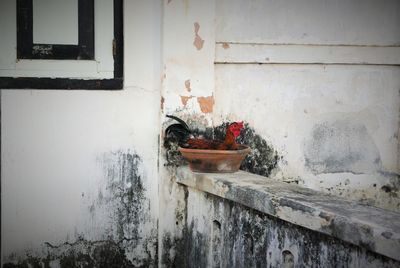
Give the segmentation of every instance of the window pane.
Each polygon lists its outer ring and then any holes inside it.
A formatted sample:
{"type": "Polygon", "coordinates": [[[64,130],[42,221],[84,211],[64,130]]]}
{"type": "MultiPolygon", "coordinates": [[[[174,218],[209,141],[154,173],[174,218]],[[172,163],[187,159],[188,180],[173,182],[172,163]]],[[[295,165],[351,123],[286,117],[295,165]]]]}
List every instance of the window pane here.
{"type": "Polygon", "coordinates": [[[78,0],[33,0],[33,42],[39,44],[65,44],[78,45],[78,0]]]}

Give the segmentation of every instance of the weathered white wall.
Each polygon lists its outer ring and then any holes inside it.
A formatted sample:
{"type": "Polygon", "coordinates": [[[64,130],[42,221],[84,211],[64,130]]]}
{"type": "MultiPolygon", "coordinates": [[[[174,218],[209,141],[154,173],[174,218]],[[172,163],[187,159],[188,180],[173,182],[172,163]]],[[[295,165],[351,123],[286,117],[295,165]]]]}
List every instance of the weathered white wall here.
{"type": "Polygon", "coordinates": [[[397,1],[246,1],[182,0],[147,1],[125,1],[125,89],[119,92],[53,91],[2,91],[2,220],[3,257],[20,249],[36,248],[46,241],[56,245],[75,241],[80,234],[95,242],[108,234],[118,235],[118,201],[113,196],[122,197],[131,186],[128,182],[122,192],[113,193],[113,176],[124,180],[126,167],[135,163],[145,190],[139,211],[139,225],[129,221],[123,232],[141,231],[139,245],[126,247],[130,254],[147,258],[146,249],[153,241],[158,218],[158,260],[160,265],[168,266],[180,252],[178,240],[185,234],[185,189],[175,183],[174,170],[165,158],[162,128],[167,125],[166,114],[174,114],[191,119],[192,126],[215,126],[230,120],[244,120],[275,149],[281,158],[278,168],[272,170],[283,180],[297,180],[305,186],[343,195],[394,210],[398,210],[398,123],[400,75],[396,54],[399,42],[399,5],[397,1]],[[377,46],[377,56],[367,57],[371,50],[357,50],[359,46],[377,46]],[[291,50],[291,57],[279,57],[280,52],[291,50]],[[126,161],[137,156],[140,160],[126,161]],[[319,51],[314,56],[313,46],[319,51]],[[314,149],[322,144],[323,150],[314,149]],[[364,61],[375,65],[363,65],[364,61]]]}
{"type": "Polygon", "coordinates": [[[216,14],[216,39],[217,43],[215,76],[216,82],[214,124],[229,120],[243,119],[255,128],[275,149],[282,158],[275,172],[285,180],[298,180],[303,185],[386,208],[399,211],[400,207],[399,191],[398,140],[400,100],[399,94],[400,84],[399,52],[400,34],[400,5],[398,1],[313,1],[309,0],[295,1],[223,1],[217,1],[216,14]]]}
{"type": "Polygon", "coordinates": [[[3,261],[13,260],[10,255],[16,253],[15,257],[24,259],[28,250],[46,253],[46,242],[56,246],[85,239],[93,248],[100,241],[108,240],[117,242],[128,253],[128,259],[137,265],[156,260],[158,205],[158,178],[157,163],[160,99],[160,45],[161,5],[159,1],[125,1],[124,39],[125,55],[124,89],[120,91],[6,90],[1,91],[2,175],[2,203],[2,251],[3,261]],[[127,209],[125,204],[132,208],[127,209]]]}
{"type": "MultiPolygon", "coordinates": [[[[200,125],[212,125],[211,118],[214,102],[214,66],[215,44],[215,0],[199,1],[191,1],[169,0],[163,2],[163,49],[162,56],[163,64],[162,87],[162,110],[161,119],[166,127],[165,114],[172,114],[181,116],[186,119],[190,118],[200,125]]],[[[165,156],[165,149],[162,141],[160,147],[160,198],[159,245],[159,262],[162,267],[171,267],[174,263],[175,257],[181,253],[178,240],[182,239],[183,229],[185,228],[183,207],[185,203],[185,193],[182,187],[175,183],[175,171],[174,167],[169,166],[165,156]]],[[[161,134],[161,141],[165,135],[161,134]]]]}
{"type": "Polygon", "coordinates": [[[217,2],[217,13],[216,40],[220,42],[257,43],[288,44],[365,45],[371,45],[388,46],[399,45],[400,36],[399,27],[399,5],[397,0],[384,0],[379,2],[372,0],[354,0],[350,1],[330,0],[301,0],[297,1],[285,0],[281,1],[267,0],[255,0],[251,1],[239,0],[222,0],[217,2]]]}
{"type": "MultiPolygon", "coordinates": [[[[400,87],[399,32],[400,7],[397,1],[255,1],[182,1],[164,0],[163,45],[162,120],[164,127],[172,122],[163,118],[164,114],[174,114],[188,120],[190,126],[201,129],[205,126],[217,126],[228,121],[243,120],[255,131],[252,135],[262,139],[276,151],[280,158],[277,168],[273,169],[274,175],[284,181],[298,181],[301,185],[394,210],[399,210],[398,187],[398,113],[400,106],[398,91],[400,87]],[[196,47],[197,34],[194,25],[197,21],[200,27],[197,35],[205,42],[201,48],[196,47]],[[202,109],[201,100],[207,99],[207,109],[202,109]]],[[[160,168],[160,264],[167,266],[179,260],[180,246],[186,247],[185,235],[188,230],[185,203],[189,193],[175,183],[175,171],[161,143],[160,168]]],[[[206,209],[207,205],[199,203],[195,210],[206,209]]],[[[197,227],[201,229],[207,224],[198,223],[197,227]]]]}

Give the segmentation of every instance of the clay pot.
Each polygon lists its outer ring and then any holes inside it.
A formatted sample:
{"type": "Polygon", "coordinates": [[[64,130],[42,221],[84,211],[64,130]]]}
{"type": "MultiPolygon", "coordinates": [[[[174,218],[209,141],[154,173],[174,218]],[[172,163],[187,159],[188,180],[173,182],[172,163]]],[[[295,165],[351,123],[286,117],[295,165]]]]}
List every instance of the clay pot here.
{"type": "Polygon", "coordinates": [[[189,167],[193,172],[216,173],[232,173],[238,171],[242,162],[246,156],[252,150],[247,146],[243,145],[239,145],[239,150],[207,150],[201,149],[179,148],[179,150],[183,156],[189,163],[189,167]]]}

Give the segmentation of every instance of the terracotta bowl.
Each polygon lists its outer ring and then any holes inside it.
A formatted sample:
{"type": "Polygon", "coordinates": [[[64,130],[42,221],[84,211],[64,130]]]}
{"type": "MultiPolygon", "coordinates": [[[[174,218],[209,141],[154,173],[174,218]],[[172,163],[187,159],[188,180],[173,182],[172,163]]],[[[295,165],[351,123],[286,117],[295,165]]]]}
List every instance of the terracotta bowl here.
{"type": "Polygon", "coordinates": [[[242,162],[246,156],[251,150],[248,146],[240,145],[239,150],[210,150],[196,149],[184,148],[180,147],[179,150],[183,156],[189,163],[189,167],[193,172],[216,173],[232,173],[238,171],[242,162]]]}

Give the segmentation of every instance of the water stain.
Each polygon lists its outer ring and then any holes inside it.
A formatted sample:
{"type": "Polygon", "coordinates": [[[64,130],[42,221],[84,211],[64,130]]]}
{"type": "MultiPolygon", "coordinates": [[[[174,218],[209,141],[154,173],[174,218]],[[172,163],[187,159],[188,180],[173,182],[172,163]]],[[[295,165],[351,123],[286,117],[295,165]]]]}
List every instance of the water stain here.
{"type": "Polygon", "coordinates": [[[381,160],[379,151],[372,138],[369,134],[367,129],[364,124],[344,119],[340,119],[335,121],[328,121],[314,125],[311,137],[305,141],[305,149],[304,154],[306,166],[315,174],[328,173],[350,172],[355,174],[372,173],[381,170],[381,160]]]}

